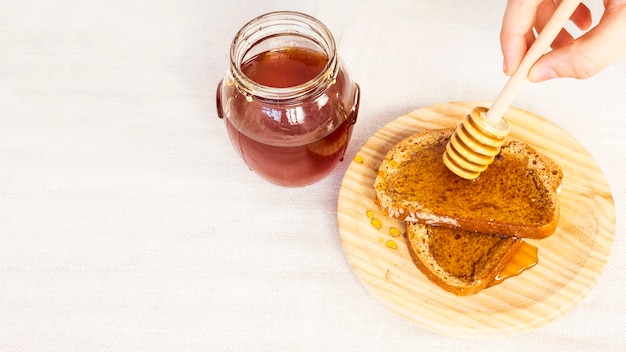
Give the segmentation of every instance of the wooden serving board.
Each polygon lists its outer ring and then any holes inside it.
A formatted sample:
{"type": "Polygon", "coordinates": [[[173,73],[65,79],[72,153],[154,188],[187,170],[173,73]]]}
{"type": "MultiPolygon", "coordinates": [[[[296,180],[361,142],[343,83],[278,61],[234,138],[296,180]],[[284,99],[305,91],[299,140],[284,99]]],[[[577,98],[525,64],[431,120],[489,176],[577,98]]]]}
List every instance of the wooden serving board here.
{"type": "Polygon", "coordinates": [[[548,239],[527,241],[538,247],[539,264],[520,275],[472,296],[459,297],[447,292],[427,279],[412,262],[403,236],[397,236],[393,228],[406,232],[403,222],[388,218],[381,214],[374,203],[375,192],[373,186],[377,170],[387,151],[403,139],[422,130],[457,126],[473,107],[484,106],[488,103],[467,101],[441,104],[423,108],[397,118],[373,135],[359,150],[344,176],[338,198],[338,219],[340,235],[345,254],[361,282],[381,303],[392,311],[426,329],[442,334],[460,337],[478,338],[514,335],[540,327],[562,316],[583,299],[596,283],[610,255],[615,229],[615,212],[612,195],[604,175],[591,155],[565,131],[552,123],[532,113],[511,107],[504,116],[511,128],[509,138],[525,141],[561,165],[564,175],[560,201],[561,216],[556,232],[548,239]]]}

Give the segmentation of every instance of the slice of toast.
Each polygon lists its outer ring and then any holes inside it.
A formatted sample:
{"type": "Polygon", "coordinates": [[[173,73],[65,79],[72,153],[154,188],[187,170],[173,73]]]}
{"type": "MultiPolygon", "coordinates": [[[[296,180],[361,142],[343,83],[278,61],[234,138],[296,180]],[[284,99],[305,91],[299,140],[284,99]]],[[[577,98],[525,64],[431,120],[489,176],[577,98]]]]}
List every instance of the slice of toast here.
{"type": "Polygon", "coordinates": [[[375,202],[384,213],[391,217],[408,221],[458,228],[469,231],[506,236],[540,239],[551,235],[556,228],[559,217],[558,191],[563,175],[560,166],[525,143],[511,140],[501,148],[501,152],[477,180],[471,181],[459,177],[446,168],[442,160],[444,149],[454,129],[436,129],[416,134],[402,141],[389,150],[379,169],[375,183],[376,197],[375,202]]]}
{"type": "Polygon", "coordinates": [[[449,292],[462,296],[475,294],[489,286],[496,276],[515,254],[522,243],[522,239],[511,237],[501,237],[438,226],[433,226],[408,222],[406,235],[408,247],[413,261],[418,268],[432,281],[449,292]]]}

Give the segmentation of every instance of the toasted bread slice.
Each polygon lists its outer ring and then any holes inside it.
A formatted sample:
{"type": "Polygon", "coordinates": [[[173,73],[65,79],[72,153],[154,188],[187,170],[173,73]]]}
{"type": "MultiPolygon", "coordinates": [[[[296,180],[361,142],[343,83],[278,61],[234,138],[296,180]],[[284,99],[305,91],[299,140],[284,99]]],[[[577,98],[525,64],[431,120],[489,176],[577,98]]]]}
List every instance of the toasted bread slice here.
{"type": "Polygon", "coordinates": [[[511,141],[504,145],[492,164],[474,181],[464,180],[453,173],[443,164],[442,155],[454,129],[436,129],[416,134],[400,142],[390,150],[380,165],[375,183],[376,203],[386,215],[403,220],[459,228],[468,231],[505,236],[540,239],[551,235],[556,228],[559,217],[558,189],[564,176],[560,166],[523,142],[511,141]]]}
{"type": "Polygon", "coordinates": [[[522,239],[511,237],[501,237],[438,226],[433,226],[408,222],[406,235],[408,247],[414,263],[430,280],[451,293],[462,296],[475,294],[489,286],[497,275],[515,254],[522,243],[522,239]]]}

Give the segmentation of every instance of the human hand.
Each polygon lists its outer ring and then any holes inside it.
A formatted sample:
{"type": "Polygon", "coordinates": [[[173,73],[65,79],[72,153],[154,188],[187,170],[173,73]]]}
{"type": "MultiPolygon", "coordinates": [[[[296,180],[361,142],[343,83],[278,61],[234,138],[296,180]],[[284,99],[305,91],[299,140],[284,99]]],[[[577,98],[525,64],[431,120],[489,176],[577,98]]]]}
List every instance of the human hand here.
{"type": "MultiPolygon", "coordinates": [[[[533,66],[528,75],[530,81],[538,82],[559,77],[568,77],[582,79],[590,78],[626,53],[626,0],[604,0],[605,11],[597,25],[589,30],[592,24],[591,12],[587,6],[581,3],[574,12],[570,19],[580,30],[588,31],[576,39],[564,29],[559,34],[551,45],[553,50],[542,56],[533,66]]],[[[501,48],[504,58],[504,73],[511,76],[517,68],[526,52],[535,39],[533,29],[540,32],[554,12],[559,1],[549,0],[508,0],[503,19],[500,37],[501,48]]]]}

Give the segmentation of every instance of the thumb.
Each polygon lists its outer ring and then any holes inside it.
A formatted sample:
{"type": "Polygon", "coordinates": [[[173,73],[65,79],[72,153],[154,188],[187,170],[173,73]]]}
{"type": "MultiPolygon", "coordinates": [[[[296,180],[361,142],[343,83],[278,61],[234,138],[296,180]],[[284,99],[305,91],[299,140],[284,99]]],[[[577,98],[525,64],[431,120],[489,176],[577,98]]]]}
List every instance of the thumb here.
{"type": "Polygon", "coordinates": [[[528,74],[528,79],[533,82],[540,82],[555,78],[565,77],[581,79],[586,79],[591,77],[598,73],[605,66],[592,58],[584,48],[580,48],[580,45],[571,44],[549,52],[546,54],[535,63],[528,74]]]}
{"type": "Polygon", "coordinates": [[[528,77],[530,81],[537,82],[559,77],[568,77],[580,79],[586,79],[595,75],[610,64],[626,53],[626,43],[624,39],[626,35],[626,5],[606,10],[602,19],[598,25],[582,36],[571,43],[547,53],[534,64],[529,73],[528,77]]]}

